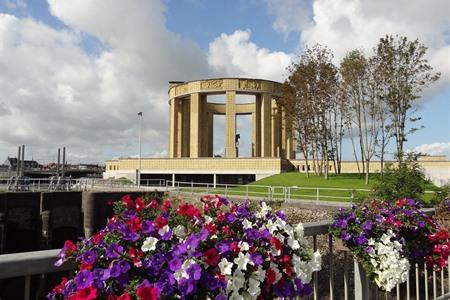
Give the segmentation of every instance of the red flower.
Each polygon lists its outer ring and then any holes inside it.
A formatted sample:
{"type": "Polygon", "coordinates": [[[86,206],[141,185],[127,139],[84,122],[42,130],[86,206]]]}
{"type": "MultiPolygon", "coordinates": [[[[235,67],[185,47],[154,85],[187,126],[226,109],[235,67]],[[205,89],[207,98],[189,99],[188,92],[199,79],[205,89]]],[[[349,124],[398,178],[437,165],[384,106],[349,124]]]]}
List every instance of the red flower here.
{"type": "Polygon", "coordinates": [[[194,217],[200,218],[200,211],[194,206],[190,204],[183,204],[179,206],[177,210],[177,213],[183,216],[194,217]]]}
{"type": "Polygon", "coordinates": [[[208,265],[215,266],[219,263],[220,257],[220,256],[215,248],[210,248],[203,253],[204,259],[204,260],[208,265]]]}
{"type": "Polygon", "coordinates": [[[167,219],[163,218],[165,217],[159,216],[155,218],[153,222],[156,228],[159,229],[163,228],[164,226],[168,224],[168,223],[167,219]]]}
{"type": "Polygon", "coordinates": [[[232,242],[230,245],[230,249],[232,250],[234,254],[238,254],[240,251],[240,247],[238,246],[238,242],[232,242]]]}
{"type": "Polygon", "coordinates": [[[133,217],[127,221],[127,223],[130,228],[133,232],[140,231],[142,230],[142,224],[140,218],[136,216],[133,217]]]}
{"type": "Polygon", "coordinates": [[[132,300],[131,296],[126,292],[125,291],[122,295],[117,298],[117,300],[132,300]]]}
{"type": "Polygon", "coordinates": [[[227,226],[229,225],[226,225],[222,227],[222,230],[225,235],[231,235],[232,232],[231,231],[229,227],[227,226]]]}
{"type": "Polygon", "coordinates": [[[400,208],[404,206],[406,203],[406,199],[398,199],[396,202],[396,206],[400,208]]]}
{"type": "Polygon", "coordinates": [[[136,294],[140,300],[157,300],[158,298],[158,289],[154,287],[148,286],[142,286],[137,288],[137,292],[136,294]]]}
{"type": "Polygon", "coordinates": [[[265,278],[266,282],[270,285],[274,283],[276,279],[276,275],[275,271],[269,268],[266,272],[266,274],[265,278]]]}
{"type": "Polygon", "coordinates": [[[163,202],[162,206],[162,210],[165,211],[169,210],[171,207],[171,201],[168,199],[167,199],[163,202]]]}
{"type": "Polygon", "coordinates": [[[158,204],[157,200],[152,200],[149,204],[148,206],[152,209],[155,210],[158,208],[158,204]]]}
{"type": "Polygon", "coordinates": [[[100,232],[96,234],[92,237],[92,241],[94,245],[97,245],[103,238],[104,234],[101,232],[100,232]]]}
{"type": "Polygon", "coordinates": [[[143,208],[144,210],[145,204],[142,198],[140,197],[138,197],[135,201],[135,205],[136,211],[141,211],[143,208]]]}
{"type": "Polygon", "coordinates": [[[121,200],[122,200],[122,203],[126,205],[127,208],[131,208],[135,205],[133,205],[133,200],[132,200],[130,195],[124,195],[121,200]]]}
{"type": "Polygon", "coordinates": [[[142,265],[142,261],[141,263],[140,259],[143,255],[143,252],[132,247],[130,247],[128,251],[128,255],[132,258],[133,262],[133,265],[136,267],[141,267],[142,265]]]}
{"type": "Polygon", "coordinates": [[[214,234],[216,233],[216,229],[217,229],[215,224],[213,223],[207,223],[209,224],[205,224],[204,226],[208,231],[210,234],[214,234]]]}
{"type": "Polygon", "coordinates": [[[281,259],[282,262],[285,263],[289,263],[291,261],[291,257],[288,255],[283,255],[281,259]]]}
{"type": "Polygon", "coordinates": [[[289,276],[293,275],[292,274],[292,266],[290,264],[286,264],[284,270],[285,273],[289,276]]]}
{"type": "Polygon", "coordinates": [[[65,253],[67,254],[71,252],[76,250],[77,247],[76,246],[72,241],[68,240],[66,240],[64,246],[65,250],[66,248],[65,253]]]}
{"type": "Polygon", "coordinates": [[[218,214],[216,218],[217,222],[222,223],[224,222],[226,218],[224,213],[222,212],[218,214]]]}
{"type": "Polygon", "coordinates": [[[89,264],[82,261],[80,265],[80,271],[85,270],[92,270],[93,266],[92,264],[89,264]]]}
{"type": "Polygon", "coordinates": [[[273,245],[276,250],[280,250],[282,249],[282,245],[279,239],[274,236],[272,236],[271,240],[271,244],[273,245]]]}
{"type": "Polygon", "coordinates": [[[62,293],[63,290],[65,285],[68,281],[69,280],[65,277],[63,277],[60,283],[61,284],[59,284],[52,289],[52,292],[58,294],[62,293]]]}
{"type": "Polygon", "coordinates": [[[68,297],[67,299],[70,300],[92,300],[97,298],[97,289],[94,287],[92,286],[81,290],[79,290],[74,294],[68,297]]]}

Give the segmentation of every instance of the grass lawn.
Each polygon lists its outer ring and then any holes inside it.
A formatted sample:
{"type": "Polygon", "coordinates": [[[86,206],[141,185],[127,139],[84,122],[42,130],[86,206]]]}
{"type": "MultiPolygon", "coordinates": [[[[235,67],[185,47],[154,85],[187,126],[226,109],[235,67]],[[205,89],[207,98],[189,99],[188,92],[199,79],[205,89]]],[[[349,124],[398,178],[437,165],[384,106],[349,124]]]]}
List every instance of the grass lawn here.
{"type": "MultiPolygon", "coordinates": [[[[269,186],[273,187],[273,197],[280,199],[284,198],[284,191],[283,187],[288,187],[297,186],[298,188],[290,190],[291,199],[297,199],[316,200],[319,194],[319,200],[334,201],[350,201],[352,194],[355,198],[367,196],[370,191],[357,191],[360,190],[371,190],[372,186],[377,182],[377,174],[372,174],[368,186],[364,182],[364,178],[356,174],[342,174],[340,175],[330,174],[327,181],[321,176],[310,174],[308,179],[305,173],[291,172],[274,175],[257,181],[246,186],[232,187],[228,187],[225,192],[225,187],[210,188],[208,191],[202,189],[202,193],[215,193],[225,195],[231,195],[267,198],[269,194],[269,186]]],[[[431,191],[437,188],[432,184],[427,184],[424,190],[431,191]]],[[[430,200],[434,194],[426,194],[422,197],[424,201],[430,200]]]]}

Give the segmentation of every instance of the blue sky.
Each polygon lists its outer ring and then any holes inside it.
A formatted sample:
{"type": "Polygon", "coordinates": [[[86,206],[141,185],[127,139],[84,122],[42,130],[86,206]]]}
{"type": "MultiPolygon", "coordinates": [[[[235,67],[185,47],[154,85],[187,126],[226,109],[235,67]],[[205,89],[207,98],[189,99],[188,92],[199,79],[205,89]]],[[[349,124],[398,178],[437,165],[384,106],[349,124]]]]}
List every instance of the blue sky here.
{"type": "MultiPolygon", "coordinates": [[[[424,128],[409,137],[406,148],[434,154],[450,155],[450,51],[445,0],[437,0],[431,5],[424,0],[404,1],[337,0],[332,2],[321,0],[239,0],[235,1],[175,0],[92,1],[48,0],[0,0],[0,66],[4,67],[0,74],[0,118],[7,129],[1,131],[0,156],[14,155],[16,146],[23,143],[29,145],[31,156],[52,161],[56,147],[65,145],[70,149],[73,161],[102,161],[112,157],[136,155],[136,111],[144,111],[144,154],[150,156],[166,156],[167,138],[167,80],[191,80],[213,76],[244,76],[278,80],[283,80],[286,74],[285,69],[305,45],[320,43],[331,48],[335,54],[336,62],[348,51],[355,48],[364,48],[369,55],[378,38],[386,34],[400,34],[419,39],[427,45],[430,63],[443,74],[441,80],[425,92],[417,111],[424,128]],[[408,9],[399,9],[407,3],[408,9]]],[[[352,159],[351,152],[347,147],[344,159],[352,159]]],[[[247,119],[241,127],[248,127],[247,119]]]]}

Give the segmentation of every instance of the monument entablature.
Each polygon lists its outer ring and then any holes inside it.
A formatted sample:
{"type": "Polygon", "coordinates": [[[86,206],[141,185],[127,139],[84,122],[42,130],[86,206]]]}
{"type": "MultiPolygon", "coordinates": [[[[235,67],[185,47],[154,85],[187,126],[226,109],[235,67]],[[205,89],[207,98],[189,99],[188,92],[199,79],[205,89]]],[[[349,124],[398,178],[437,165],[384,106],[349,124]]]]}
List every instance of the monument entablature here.
{"type": "Polygon", "coordinates": [[[281,97],[281,83],[273,81],[259,79],[241,78],[219,78],[215,79],[208,79],[185,82],[177,82],[169,87],[169,99],[187,96],[192,93],[206,93],[212,95],[217,94],[221,94],[227,91],[234,91],[239,94],[246,94],[269,93],[275,96],[281,97]]]}
{"type": "Polygon", "coordinates": [[[225,158],[238,158],[238,136],[236,132],[236,115],[252,115],[252,142],[251,157],[273,157],[290,159],[295,157],[294,142],[292,131],[292,125],[286,121],[284,108],[278,102],[281,96],[282,84],[277,82],[259,79],[241,78],[217,78],[184,82],[169,82],[169,89],[170,121],[169,154],[170,158],[188,157],[192,158],[205,157],[213,157],[214,121],[214,115],[225,115],[225,158]],[[237,94],[255,95],[255,101],[251,103],[236,103],[237,94]],[[225,94],[225,104],[208,102],[207,96],[225,94]]]}

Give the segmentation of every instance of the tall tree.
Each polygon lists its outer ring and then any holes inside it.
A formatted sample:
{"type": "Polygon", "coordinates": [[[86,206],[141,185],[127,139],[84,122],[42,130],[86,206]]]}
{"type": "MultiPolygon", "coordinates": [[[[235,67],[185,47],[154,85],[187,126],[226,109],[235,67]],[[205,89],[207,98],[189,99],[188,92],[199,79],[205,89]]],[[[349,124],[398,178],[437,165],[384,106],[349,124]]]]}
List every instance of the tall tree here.
{"type": "Polygon", "coordinates": [[[337,69],[332,62],[333,55],[329,49],[317,44],[311,48],[307,47],[299,57],[298,62],[294,62],[287,70],[291,73],[285,83],[289,92],[285,95],[285,103],[289,108],[285,110],[291,114],[296,123],[299,142],[299,147],[306,159],[311,154],[313,162],[313,168],[315,172],[320,174],[324,173],[328,179],[330,149],[331,151],[330,110],[336,94],[337,84],[337,69]]]}
{"type": "Polygon", "coordinates": [[[418,128],[407,129],[407,122],[413,122],[418,119],[411,116],[415,111],[413,107],[414,102],[421,97],[422,90],[440,78],[440,73],[434,73],[432,68],[425,57],[427,48],[417,40],[410,41],[405,37],[388,35],[381,39],[375,49],[375,54],[377,57],[377,72],[380,76],[379,79],[386,88],[384,100],[389,110],[392,123],[393,136],[395,136],[397,156],[399,163],[402,159],[404,150],[404,142],[407,141],[407,135],[415,131],[418,128]]]}
{"type": "Polygon", "coordinates": [[[340,67],[341,79],[341,87],[349,102],[351,110],[351,118],[353,121],[353,126],[349,126],[351,131],[355,125],[358,132],[359,142],[361,153],[361,159],[363,162],[363,171],[365,174],[366,185],[369,181],[370,163],[375,153],[379,131],[378,117],[380,108],[376,96],[377,83],[373,75],[371,62],[366,58],[362,52],[358,50],[354,50],[347,54],[342,61],[340,67]]]}

